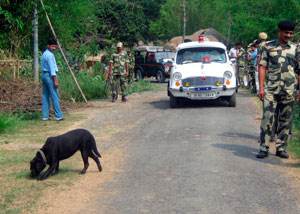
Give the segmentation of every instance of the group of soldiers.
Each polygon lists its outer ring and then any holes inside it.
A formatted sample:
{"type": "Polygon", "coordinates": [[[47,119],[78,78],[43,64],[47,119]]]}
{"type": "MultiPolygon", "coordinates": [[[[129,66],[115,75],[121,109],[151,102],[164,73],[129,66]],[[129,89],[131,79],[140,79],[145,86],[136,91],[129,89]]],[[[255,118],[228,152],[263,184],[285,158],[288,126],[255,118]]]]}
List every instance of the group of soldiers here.
{"type": "Polygon", "coordinates": [[[238,80],[238,84],[240,88],[248,88],[252,93],[257,94],[258,94],[259,89],[258,72],[258,67],[261,57],[261,55],[262,49],[266,42],[267,37],[267,33],[262,32],[260,33],[259,34],[259,38],[254,40],[254,41],[247,46],[247,51],[242,47],[242,43],[237,43],[234,48],[232,48],[229,54],[230,59],[231,58],[235,58],[236,62],[236,67],[238,80]]]}
{"type": "Polygon", "coordinates": [[[299,92],[300,76],[300,46],[290,41],[293,36],[295,25],[292,21],[286,20],[278,23],[278,30],[277,39],[266,42],[267,33],[259,33],[259,39],[249,45],[250,49],[248,55],[239,42],[231,52],[236,51],[237,70],[239,86],[243,88],[246,84],[252,92],[257,94],[260,99],[263,103],[263,115],[260,128],[260,149],[256,157],[259,158],[264,158],[268,157],[269,153],[270,142],[275,142],[276,146],[276,156],[283,158],[288,158],[289,156],[286,151],[288,139],[291,134],[291,127],[294,101],[296,97],[299,104],[300,98],[299,92]],[[277,139],[274,138],[276,134],[277,139]]]}
{"type": "Polygon", "coordinates": [[[126,53],[123,49],[123,45],[120,41],[117,45],[117,51],[112,54],[110,58],[109,65],[105,70],[109,70],[105,72],[107,76],[112,81],[111,88],[112,102],[114,102],[118,99],[119,90],[119,88],[121,93],[122,98],[122,102],[127,102],[126,93],[128,85],[131,86],[133,82],[134,78],[134,69],[135,59],[130,50],[131,49],[127,49],[126,53]]]}

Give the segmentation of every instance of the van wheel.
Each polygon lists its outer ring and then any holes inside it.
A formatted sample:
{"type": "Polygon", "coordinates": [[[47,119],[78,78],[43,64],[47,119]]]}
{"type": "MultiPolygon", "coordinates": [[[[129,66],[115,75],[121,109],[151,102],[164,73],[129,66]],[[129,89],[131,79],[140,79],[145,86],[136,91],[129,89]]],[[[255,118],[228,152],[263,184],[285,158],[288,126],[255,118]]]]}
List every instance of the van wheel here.
{"type": "Polygon", "coordinates": [[[171,93],[170,95],[170,106],[171,108],[175,108],[179,106],[179,98],[174,97],[171,93]]]}
{"type": "Polygon", "coordinates": [[[165,76],[164,76],[162,71],[161,70],[157,70],[156,76],[156,80],[160,83],[166,82],[165,81],[165,76]]]}
{"type": "Polygon", "coordinates": [[[229,97],[228,101],[229,103],[229,107],[236,107],[236,93],[233,94],[233,95],[229,97]]]}
{"type": "Polygon", "coordinates": [[[136,80],[137,82],[141,80],[142,78],[143,80],[143,75],[140,69],[137,69],[135,74],[136,80]]]}

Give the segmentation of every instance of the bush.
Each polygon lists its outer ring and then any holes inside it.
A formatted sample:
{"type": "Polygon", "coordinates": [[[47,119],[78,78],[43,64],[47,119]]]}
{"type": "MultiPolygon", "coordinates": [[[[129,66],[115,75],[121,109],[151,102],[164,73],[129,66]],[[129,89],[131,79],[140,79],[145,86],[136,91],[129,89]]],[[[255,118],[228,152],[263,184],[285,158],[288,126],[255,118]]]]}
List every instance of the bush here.
{"type": "Polygon", "coordinates": [[[2,113],[0,115],[0,133],[4,133],[6,131],[15,129],[18,125],[20,123],[21,119],[20,117],[16,115],[13,115],[2,113]]]}

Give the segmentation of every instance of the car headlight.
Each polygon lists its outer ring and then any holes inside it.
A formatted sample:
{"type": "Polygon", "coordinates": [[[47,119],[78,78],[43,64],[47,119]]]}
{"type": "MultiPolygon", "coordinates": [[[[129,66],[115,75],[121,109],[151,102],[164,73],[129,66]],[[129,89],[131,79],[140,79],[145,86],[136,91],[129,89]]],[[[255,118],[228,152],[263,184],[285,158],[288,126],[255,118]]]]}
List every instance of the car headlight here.
{"type": "Polygon", "coordinates": [[[179,72],[177,72],[173,74],[173,76],[174,80],[178,80],[176,81],[181,80],[182,76],[183,75],[179,72]]]}
{"type": "Polygon", "coordinates": [[[167,73],[170,69],[171,68],[167,66],[166,68],[165,66],[165,70],[167,73]]]}
{"type": "Polygon", "coordinates": [[[223,75],[225,77],[223,78],[230,79],[232,78],[232,72],[230,71],[225,71],[223,75]]]}

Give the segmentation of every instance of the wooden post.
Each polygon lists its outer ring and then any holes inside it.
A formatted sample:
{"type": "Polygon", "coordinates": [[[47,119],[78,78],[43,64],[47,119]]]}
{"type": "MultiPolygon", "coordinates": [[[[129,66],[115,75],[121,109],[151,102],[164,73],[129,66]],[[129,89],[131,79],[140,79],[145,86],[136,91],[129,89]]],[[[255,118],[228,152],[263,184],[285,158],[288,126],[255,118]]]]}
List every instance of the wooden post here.
{"type": "Polygon", "coordinates": [[[43,0],[40,0],[42,6],[46,16],[48,22],[52,32],[54,36],[57,41],[59,49],[70,72],[75,83],[83,98],[86,103],[87,103],[87,100],[79,85],[75,76],[66,58],[64,53],[58,40],[55,32],[52,26],[51,22],[44,5],[43,2],[43,0]]]}
{"type": "Polygon", "coordinates": [[[34,57],[33,69],[34,71],[34,81],[37,82],[39,81],[39,70],[38,53],[38,24],[37,7],[37,2],[35,2],[34,17],[33,25],[34,25],[34,57]]]}
{"type": "Polygon", "coordinates": [[[231,32],[231,28],[232,22],[230,12],[228,10],[227,14],[228,22],[228,33],[226,45],[228,48],[230,37],[231,32]]]}
{"type": "Polygon", "coordinates": [[[19,69],[20,71],[19,66],[19,60],[18,57],[16,61],[17,67],[17,79],[19,79],[19,69]]]}
{"type": "Polygon", "coordinates": [[[183,36],[182,43],[184,43],[186,31],[186,20],[187,22],[186,15],[186,11],[185,0],[182,0],[183,14],[183,36]]]}

